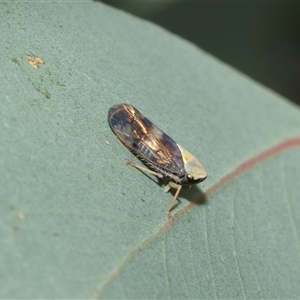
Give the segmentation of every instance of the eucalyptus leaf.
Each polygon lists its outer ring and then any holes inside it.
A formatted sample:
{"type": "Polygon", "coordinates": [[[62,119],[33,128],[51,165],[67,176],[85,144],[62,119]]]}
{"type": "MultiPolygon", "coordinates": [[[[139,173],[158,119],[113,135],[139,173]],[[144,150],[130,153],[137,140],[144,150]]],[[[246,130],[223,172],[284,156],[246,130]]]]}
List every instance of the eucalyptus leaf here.
{"type": "Polygon", "coordinates": [[[154,25],[97,2],[39,2],[31,3],[9,1],[0,3],[1,57],[0,112],[0,298],[105,298],[109,299],[258,298],[270,299],[297,298],[300,294],[300,213],[299,191],[300,173],[300,110],[286,100],[189,43],[154,25]],[[162,182],[125,164],[124,159],[139,162],[120,142],[111,131],[107,122],[107,111],[112,105],[123,102],[133,105],[178,143],[196,156],[206,168],[209,177],[200,186],[182,191],[171,222],[167,218],[166,209],[172,197],[172,193],[164,193],[162,182]]]}

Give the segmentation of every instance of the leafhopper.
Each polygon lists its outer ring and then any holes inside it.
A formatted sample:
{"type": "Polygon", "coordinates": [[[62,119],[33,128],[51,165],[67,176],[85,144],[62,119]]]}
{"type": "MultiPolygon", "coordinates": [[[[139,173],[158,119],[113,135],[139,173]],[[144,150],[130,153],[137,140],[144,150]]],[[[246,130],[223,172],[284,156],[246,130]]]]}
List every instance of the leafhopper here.
{"type": "Polygon", "coordinates": [[[168,217],[171,218],[171,211],[183,185],[187,185],[198,184],[207,178],[207,172],[203,166],[197,158],[179,145],[170,137],[139,112],[135,107],[124,103],[112,106],[109,110],[108,115],[108,121],[112,130],[122,143],[146,165],[150,169],[127,160],[126,163],[141,170],[155,175],[160,178],[166,177],[171,179],[164,189],[166,193],[171,188],[177,189],[170,203],[167,208],[168,217]]]}

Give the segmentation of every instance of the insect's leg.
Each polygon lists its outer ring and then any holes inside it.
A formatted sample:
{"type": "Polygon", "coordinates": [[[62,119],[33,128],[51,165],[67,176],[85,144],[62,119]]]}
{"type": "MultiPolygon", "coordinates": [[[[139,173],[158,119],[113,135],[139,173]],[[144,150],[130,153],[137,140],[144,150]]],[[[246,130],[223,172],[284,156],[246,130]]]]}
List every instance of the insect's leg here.
{"type": "MultiPolygon", "coordinates": [[[[182,187],[181,185],[176,185],[177,190],[176,191],[176,192],[169,205],[167,208],[168,219],[169,218],[170,220],[172,216],[171,215],[171,211],[173,207],[174,203],[176,200],[182,187]]],[[[175,188],[175,184],[174,186],[171,186],[175,188]]]]}
{"type": "Polygon", "coordinates": [[[164,189],[164,192],[168,192],[171,188],[171,185],[169,184],[167,184],[164,189]]]}
{"type": "Polygon", "coordinates": [[[144,167],[132,162],[132,161],[126,159],[125,161],[127,165],[130,165],[145,172],[147,172],[155,175],[160,178],[163,178],[163,175],[157,172],[151,170],[145,167],[144,167]]]}
{"type": "Polygon", "coordinates": [[[172,188],[177,189],[178,189],[179,186],[182,186],[172,181],[169,181],[167,185],[165,186],[164,191],[167,192],[172,188]]]}

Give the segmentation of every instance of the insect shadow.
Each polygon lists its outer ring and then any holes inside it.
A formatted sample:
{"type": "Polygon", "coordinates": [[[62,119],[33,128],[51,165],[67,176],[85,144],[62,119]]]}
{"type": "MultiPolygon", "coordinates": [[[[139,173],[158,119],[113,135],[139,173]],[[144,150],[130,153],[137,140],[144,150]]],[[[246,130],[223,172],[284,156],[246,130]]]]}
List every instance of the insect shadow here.
{"type": "MultiPolygon", "coordinates": [[[[207,204],[207,198],[205,194],[199,187],[200,186],[193,185],[189,185],[191,186],[183,186],[183,187],[180,192],[178,199],[177,197],[177,201],[174,205],[172,209],[173,210],[181,204],[180,198],[183,198],[196,205],[203,205],[207,204]]],[[[171,189],[170,192],[173,196],[175,195],[176,191],[175,189],[171,189]]],[[[166,184],[168,181],[169,180],[166,180],[166,184]]]]}
{"type": "MultiPolygon", "coordinates": [[[[196,205],[205,205],[207,202],[207,198],[204,192],[200,189],[198,185],[183,185],[183,187],[177,199],[177,201],[174,205],[172,209],[173,210],[181,204],[180,198],[183,198],[196,205]]],[[[153,176],[145,172],[140,169],[136,169],[141,173],[146,176],[152,181],[163,189],[168,183],[170,179],[166,177],[161,178],[153,176]]],[[[176,192],[176,189],[171,189],[169,192],[174,196],[176,192]]],[[[144,166],[149,168],[149,167],[145,162],[141,161],[144,166]]]]}

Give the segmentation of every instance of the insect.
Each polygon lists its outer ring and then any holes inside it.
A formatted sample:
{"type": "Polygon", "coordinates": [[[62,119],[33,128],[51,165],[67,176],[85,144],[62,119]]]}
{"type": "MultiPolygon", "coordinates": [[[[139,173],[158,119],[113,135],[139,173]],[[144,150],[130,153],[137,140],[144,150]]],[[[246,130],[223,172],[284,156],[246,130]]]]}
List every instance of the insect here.
{"type": "Polygon", "coordinates": [[[160,178],[168,177],[170,180],[163,191],[167,192],[172,188],[177,189],[167,209],[168,217],[171,218],[171,211],[176,200],[183,185],[189,185],[199,183],[206,179],[207,173],[205,169],[196,157],[180,146],[170,137],[161,130],[148,119],[141,114],[135,107],[124,103],[112,106],[108,112],[108,122],[112,130],[124,145],[151,169],[144,167],[125,159],[127,164],[146,172],[153,174],[160,178]]]}

